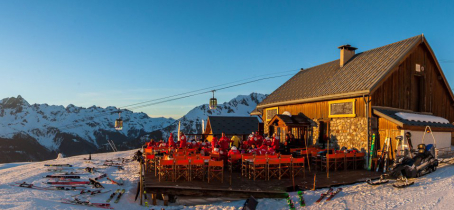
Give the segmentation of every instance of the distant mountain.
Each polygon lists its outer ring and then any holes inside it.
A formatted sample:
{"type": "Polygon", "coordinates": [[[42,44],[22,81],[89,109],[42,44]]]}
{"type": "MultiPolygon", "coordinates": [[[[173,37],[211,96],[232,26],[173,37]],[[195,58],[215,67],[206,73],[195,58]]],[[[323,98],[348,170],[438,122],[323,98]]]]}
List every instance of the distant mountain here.
{"type": "Polygon", "coordinates": [[[35,161],[55,158],[59,152],[67,156],[91,153],[110,151],[107,142],[107,138],[113,140],[120,151],[140,147],[147,138],[140,138],[146,135],[158,139],[162,137],[167,139],[170,132],[176,133],[178,128],[178,121],[181,121],[181,130],[186,133],[202,133],[202,120],[206,120],[208,116],[247,116],[267,95],[256,93],[252,93],[248,95],[240,95],[227,102],[218,105],[216,110],[210,110],[208,104],[197,106],[177,121],[171,118],[152,118],[144,113],[137,113],[127,110],[122,110],[121,116],[124,123],[123,130],[117,132],[114,128],[114,123],[118,116],[116,107],[108,107],[104,108],[93,106],[88,108],[78,107],[71,104],[66,107],[44,104],[30,104],[20,96],[8,98],[0,100],[0,163],[5,162],[35,161]]]}
{"type": "Polygon", "coordinates": [[[174,123],[162,129],[150,133],[150,137],[153,138],[158,139],[162,138],[167,139],[172,131],[175,135],[178,131],[178,121],[182,122],[181,123],[181,132],[193,134],[198,133],[202,133],[202,120],[204,120],[205,126],[206,129],[206,121],[209,116],[248,116],[254,110],[258,103],[259,103],[267,97],[267,95],[258,93],[252,93],[248,95],[239,95],[233,99],[228,102],[218,104],[217,109],[211,111],[208,104],[204,104],[196,107],[187,113],[186,115],[179,119],[174,123]]]}
{"type": "Polygon", "coordinates": [[[43,104],[35,104],[31,105],[19,95],[18,97],[5,98],[0,101],[0,162],[25,161],[55,158],[57,153],[62,153],[66,156],[106,151],[107,149],[107,138],[114,140],[118,149],[125,149],[136,148],[141,144],[137,139],[143,134],[166,127],[175,121],[173,118],[152,118],[144,113],[137,113],[127,110],[122,110],[121,114],[124,124],[123,130],[117,132],[114,128],[114,123],[118,116],[116,107],[108,107],[104,108],[93,106],[88,108],[78,107],[71,104],[66,107],[43,104]]]}

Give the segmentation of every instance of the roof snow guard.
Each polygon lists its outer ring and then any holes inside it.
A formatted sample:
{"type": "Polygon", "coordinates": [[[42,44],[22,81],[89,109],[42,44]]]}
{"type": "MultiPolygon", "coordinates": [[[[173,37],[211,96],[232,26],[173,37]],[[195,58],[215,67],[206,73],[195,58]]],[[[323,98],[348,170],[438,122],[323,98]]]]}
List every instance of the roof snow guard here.
{"type": "Polygon", "coordinates": [[[410,111],[391,108],[381,107],[373,107],[374,113],[375,114],[392,122],[399,126],[403,129],[407,129],[411,130],[411,128],[429,126],[433,128],[441,128],[437,130],[450,131],[454,131],[454,127],[447,119],[429,114],[414,112],[410,111]]]}

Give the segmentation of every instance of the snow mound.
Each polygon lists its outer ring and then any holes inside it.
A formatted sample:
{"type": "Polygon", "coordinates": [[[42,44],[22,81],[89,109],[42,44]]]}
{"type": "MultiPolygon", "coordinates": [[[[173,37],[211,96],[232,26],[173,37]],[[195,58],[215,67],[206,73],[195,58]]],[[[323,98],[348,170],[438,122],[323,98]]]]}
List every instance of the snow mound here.
{"type": "Polygon", "coordinates": [[[450,122],[446,119],[441,117],[429,115],[416,114],[410,113],[399,112],[395,115],[403,119],[413,121],[427,122],[438,123],[447,124],[450,122]]]}

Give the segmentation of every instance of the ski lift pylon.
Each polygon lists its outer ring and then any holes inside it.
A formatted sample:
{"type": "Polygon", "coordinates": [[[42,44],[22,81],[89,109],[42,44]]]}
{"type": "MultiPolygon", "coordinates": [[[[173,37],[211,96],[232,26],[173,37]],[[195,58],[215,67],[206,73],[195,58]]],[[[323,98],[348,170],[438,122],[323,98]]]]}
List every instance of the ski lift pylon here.
{"type": "Polygon", "coordinates": [[[115,130],[119,130],[118,131],[122,130],[123,126],[123,122],[121,118],[121,112],[120,110],[118,111],[119,117],[120,118],[116,119],[115,124],[115,130]]]}
{"type": "Polygon", "coordinates": [[[214,94],[215,90],[212,90],[213,96],[210,100],[209,103],[209,108],[212,109],[216,109],[217,107],[217,100],[214,96],[214,94]]]}

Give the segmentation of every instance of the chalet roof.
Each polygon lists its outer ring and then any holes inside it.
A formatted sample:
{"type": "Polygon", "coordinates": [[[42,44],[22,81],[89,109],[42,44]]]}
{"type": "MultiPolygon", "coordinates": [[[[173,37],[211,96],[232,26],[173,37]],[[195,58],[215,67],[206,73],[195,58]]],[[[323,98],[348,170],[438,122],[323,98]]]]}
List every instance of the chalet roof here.
{"type": "Polygon", "coordinates": [[[209,116],[208,118],[211,129],[213,134],[220,134],[223,132],[226,134],[250,134],[254,132],[258,131],[258,126],[259,122],[256,116],[251,117],[229,116],[209,116]]]}
{"type": "Polygon", "coordinates": [[[381,107],[373,107],[374,113],[375,114],[388,120],[402,127],[407,126],[419,126],[423,127],[428,126],[436,128],[443,128],[454,129],[454,125],[450,123],[449,122],[449,121],[445,119],[447,121],[448,123],[442,123],[430,120],[431,116],[432,117],[436,119],[439,118],[443,119],[445,118],[434,116],[430,114],[414,112],[407,110],[403,110],[391,108],[381,107]],[[419,115],[421,119],[429,119],[427,120],[412,120],[406,119],[402,117],[401,113],[408,113],[416,115],[419,115]]]}
{"type": "Polygon", "coordinates": [[[292,115],[292,116],[281,114],[276,114],[271,120],[269,124],[273,124],[276,120],[278,120],[282,121],[285,125],[290,126],[297,126],[308,125],[310,124],[307,117],[298,115],[292,115]]]}
{"type": "Polygon", "coordinates": [[[264,108],[274,106],[307,102],[339,98],[344,98],[358,96],[369,93],[413,48],[424,40],[424,35],[419,35],[401,41],[370,50],[355,55],[342,67],[340,67],[340,61],[336,60],[300,71],[261,102],[256,108],[264,108]]]}

